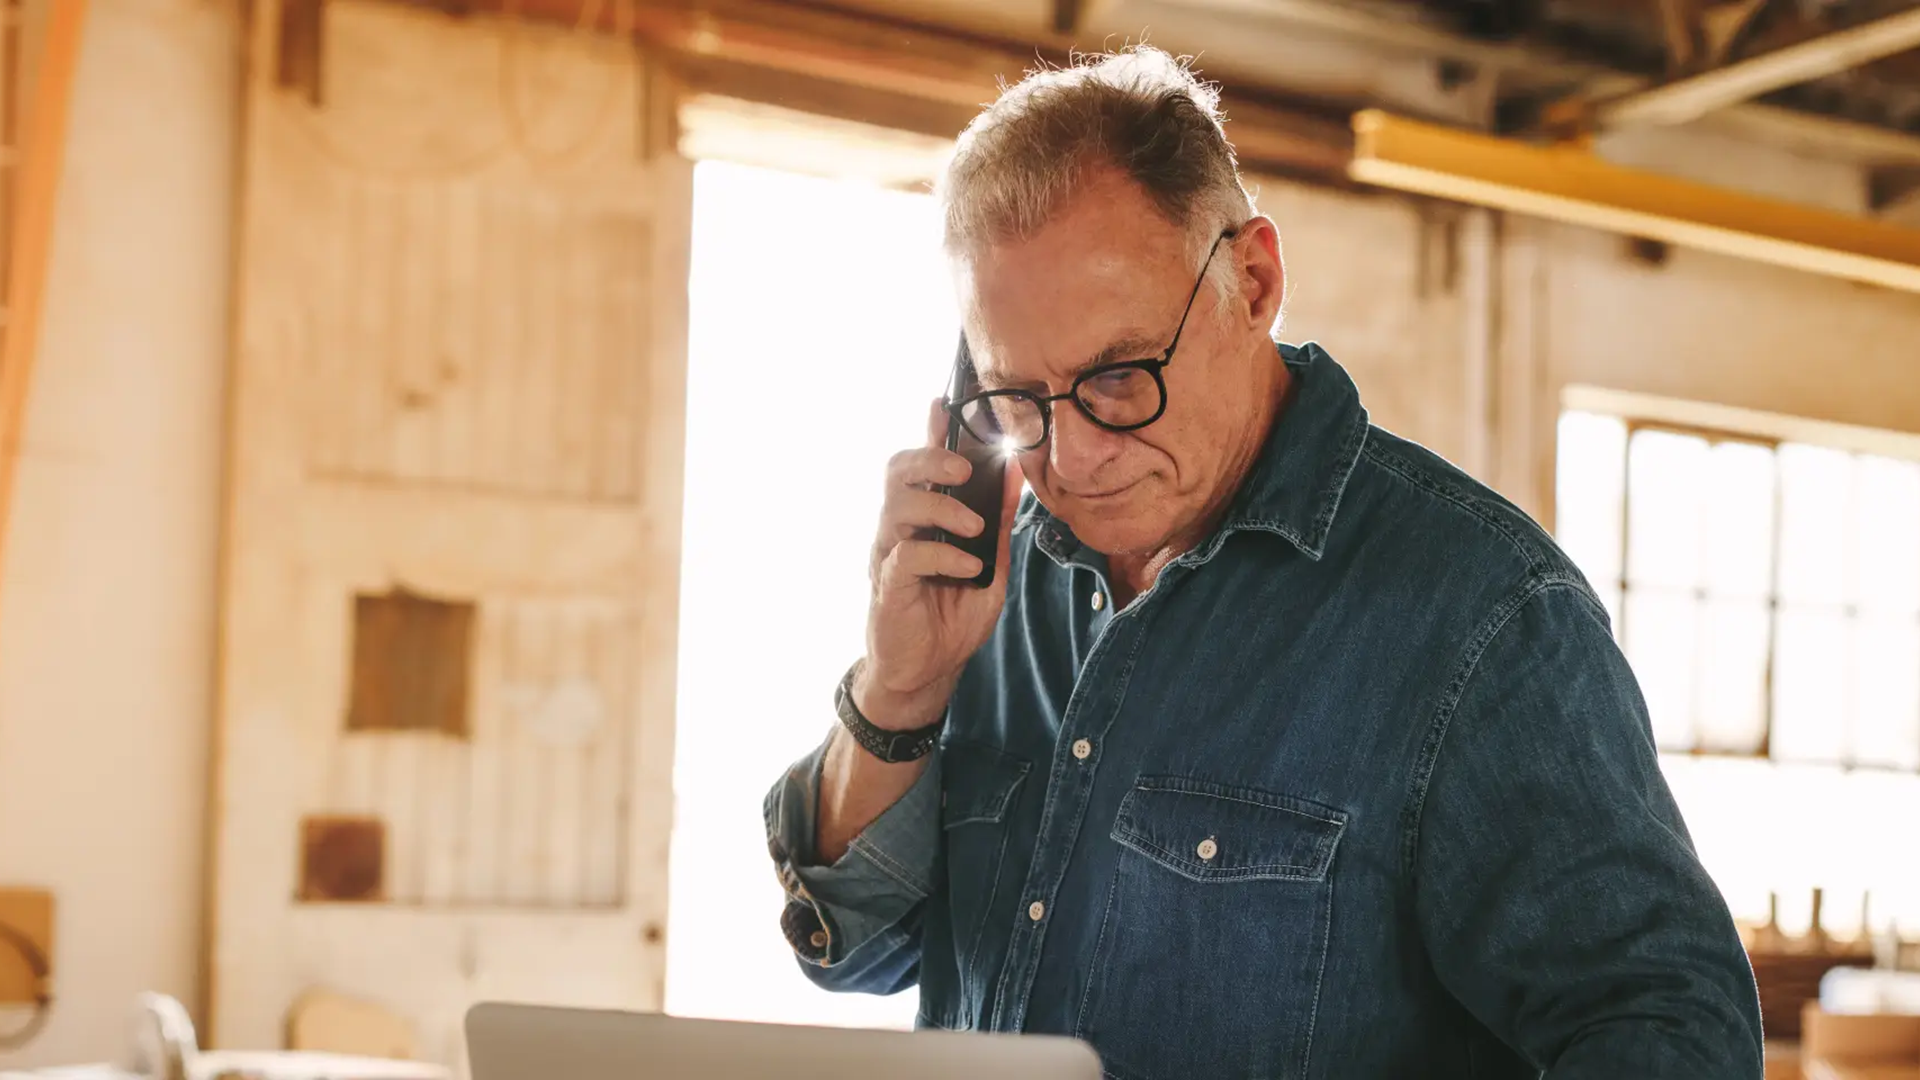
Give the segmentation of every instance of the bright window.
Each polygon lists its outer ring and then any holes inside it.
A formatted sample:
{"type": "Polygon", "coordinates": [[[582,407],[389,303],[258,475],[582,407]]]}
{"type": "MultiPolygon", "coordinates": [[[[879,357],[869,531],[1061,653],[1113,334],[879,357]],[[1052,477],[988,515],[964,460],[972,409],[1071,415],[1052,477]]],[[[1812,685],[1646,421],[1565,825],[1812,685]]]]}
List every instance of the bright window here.
{"type": "Polygon", "coordinates": [[[766,851],[760,800],[786,766],[816,745],[831,729],[833,685],[864,646],[868,562],[887,460],[895,451],[923,442],[927,407],[944,388],[958,324],[930,196],[707,161],[695,172],[674,833],[671,859],[667,1007],[675,1014],[799,1023],[905,1026],[913,1020],[915,994],[885,999],[825,993],[804,980],[777,926],[783,898],[766,851]]]}
{"type": "Polygon", "coordinates": [[[1889,858],[1874,822],[1920,820],[1920,476],[1920,462],[1735,434],[1639,423],[1620,417],[1573,410],[1559,422],[1557,519],[1560,540],[1601,594],[1648,703],[1656,742],[1704,857],[1741,915],[1763,916],[1770,891],[1782,894],[1790,914],[1816,885],[1830,894],[1829,931],[1857,924],[1870,891],[1869,921],[1920,916],[1920,873],[1909,859],[1889,858]]]}

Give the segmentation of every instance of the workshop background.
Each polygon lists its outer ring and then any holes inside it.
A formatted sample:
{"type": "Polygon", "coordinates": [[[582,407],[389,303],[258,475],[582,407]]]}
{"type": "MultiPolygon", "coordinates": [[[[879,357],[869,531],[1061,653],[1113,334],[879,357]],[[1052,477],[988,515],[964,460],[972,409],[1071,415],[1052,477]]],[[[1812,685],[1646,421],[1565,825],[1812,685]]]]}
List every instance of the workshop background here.
{"type": "Polygon", "coordinates": [[[914,1002],[814,993],[783,947],[758,813],[764,787],[829,729],[832,681],[862,646],[865,562],[887,454],[919,440],[925,400],[942,388],[956,322],[927,184],[966,119],[1030,66],[1142,40],[1187,56],[1223,87],[1229,135],[1282,238],[1292,292],[1283,337],[1323,342],[1355,375],[1375,421],[1440,452],[1551,525],[1609,603],[1701,854],[1748,933],[1779,1076],[1815,1075],[1870,1053],[1920,1071],[1920,622],[1920,4],[1837,0],[0,0],[0,1046],[0,1070],[104,1063],[97,1076],[208,1076],[252,1051],[292,1072],[330,1052],[459,1076],[463,1009],[490,996],[820,1024],[907,1025],[914,1002]]]}

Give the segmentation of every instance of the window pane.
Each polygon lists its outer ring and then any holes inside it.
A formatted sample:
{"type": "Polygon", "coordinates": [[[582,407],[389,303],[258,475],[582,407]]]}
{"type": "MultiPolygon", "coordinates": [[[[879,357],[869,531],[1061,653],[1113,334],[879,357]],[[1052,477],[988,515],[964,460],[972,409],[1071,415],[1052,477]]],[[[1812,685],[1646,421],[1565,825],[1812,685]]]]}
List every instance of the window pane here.
{"type": "Polygon", "coordinates": [[[1772,587],[1772,562],[1775,495],[1774,453],[1771,447],[1749,443],[1725,442],[1714,445],[1708,453],[1704,486],[1697,494],[1705,509],[1706,585],[1716,595],[1757,598],[1768,596],[1772,587]]]}
{"type": "Polygon", "coordinates": [[[1831,762],[1843,760],[1847,743],[1846,658],[1846,620],[1834,611],[1787,608],[1781,610],[1773,682],[1774,698],[1772,754],[1778,760],[1831,762]]]}
{"type": "Polygon", "coordinates": [[[1663,749],[1691,750],[1695,745],[1693,695],[1698,636],[1698,602],[1686,593],[1630,591],[1627,595],[1625,617],[1625,650],[1647,701],[1657,745],[1663,749]]]}
{"type": "Polygon", "coordinates": [[[1616,417],[1573,411],[1562,414],[1558,428],[1555,529],[1558,541],[1597,589],[1602,590],[1617,583],[1620,577],[1625,466],[1626,430],[1624,422],[1616,417]]]}
{"type": "MultiPolygon", "coordinates": [[[[1905,614],[1920,612],[1920,463],[1865,455],[1856,459],[1856,497],[1854,504],[1852,579],[1852,599],[1864,607],[1905,614]]],[[[1909,665],[1920,661],[1909,657],[1909,665]]]]}
{"type": "Polygon", "coordinates": [[[1699,437],[1655,430],[1635,432],[1630,445],[1627,574],[1631,583],[1692,589],[1702,585],[1700,568],[1703,539],[1701,525],[1702,493],[1706,483],[1707,443],[1699,437]]]}
{"type": "Polygon", "coordinates": [[[1908,769],[1920,768],[1920,623],[1910,616],[1870,616],[1854,622],[1852,669],[1854,682],[1852,729],[1855,759],[1861,763],[1908,769]]]}
{"type": "Polygon", "coordinates": [[[1845,559],[1843,539],[1853,472],[1849,455],[1829,449],[1785,443],[1777,450],[1782,487],[1781,550],[1781,596],[1794,601],[1837,604],[1842,601],[1845,559]]]}
{"type": "Polygon", "coordinates": [[[1702,636],[1699,707],[1701,749],[1726,752],[1757,753],[1763,748],[1766,721],[1764,709],[1769,622],[1765,600],[1720,600],[1707,604],[1702,636]]]}

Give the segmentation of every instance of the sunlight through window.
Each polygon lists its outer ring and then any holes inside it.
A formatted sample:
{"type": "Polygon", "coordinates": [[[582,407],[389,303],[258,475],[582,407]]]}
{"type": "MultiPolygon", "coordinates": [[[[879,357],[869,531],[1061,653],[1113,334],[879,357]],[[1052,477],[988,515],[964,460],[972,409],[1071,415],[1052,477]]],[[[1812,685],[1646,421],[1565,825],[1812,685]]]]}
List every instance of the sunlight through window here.
{"type": "Polygon", "coordinates": [[[707,161],[695,173],[675,798],[666,1007],[675,1014],[792,1023],[906,1027],[915,1013],[913,993],[887,999],[828,994],[804,980],[777,926],[783,898],[766,851],[760,800],[786,766],[816,745],[831,729],[833,687],[863,646],[868,560],[887,460],[895,451],[924,442],[928,405],[944,389],[958,324],[939,240],[938,212],[929,196],[707,161]]]}
{"type": "Polygon", "coordinates": [[[1705,863],[1742,919],[1763,920],[1770,892],[1780,894],[1784,929],[1803,929],[1812,888],[1826,892],[1826,930],[1844,935],[1859,922],[1866,893],[1872,925],[1920,926],[1920,868],[1888,856],[1889,828],[1920,818],[1920,553],[1920,462],[1736,435],[1673,430],[1611,416],[1572,411],[1559,424],[1557,518],[1559,539],[1606,601],[1647,702],[1663,765],[1705,863]]]}

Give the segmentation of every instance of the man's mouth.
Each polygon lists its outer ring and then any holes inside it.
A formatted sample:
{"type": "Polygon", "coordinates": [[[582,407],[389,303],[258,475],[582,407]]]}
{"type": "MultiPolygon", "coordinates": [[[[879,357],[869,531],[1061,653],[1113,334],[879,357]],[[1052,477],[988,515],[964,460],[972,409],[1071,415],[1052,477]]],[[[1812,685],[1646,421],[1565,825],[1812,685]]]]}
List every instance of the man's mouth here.
{"type": "Polygon", "coordinates": [[[1110,499],[1128,492],[1138,485],[1138,480],[1115,488],[1099,491],[1082,493],[1069,490],[1063,493],[1076,500],[1087,502],[1110,499]]]}

